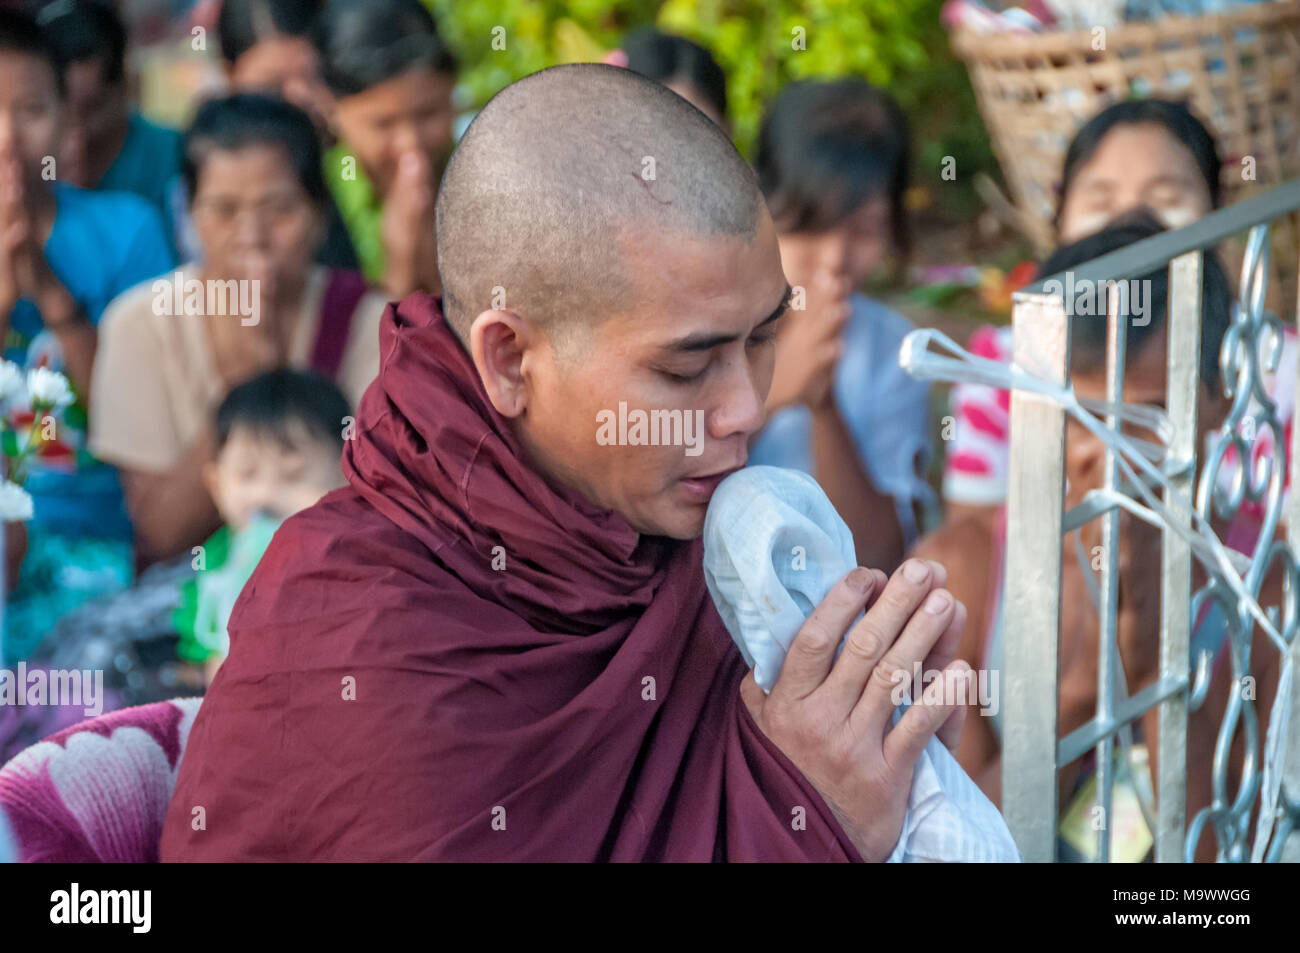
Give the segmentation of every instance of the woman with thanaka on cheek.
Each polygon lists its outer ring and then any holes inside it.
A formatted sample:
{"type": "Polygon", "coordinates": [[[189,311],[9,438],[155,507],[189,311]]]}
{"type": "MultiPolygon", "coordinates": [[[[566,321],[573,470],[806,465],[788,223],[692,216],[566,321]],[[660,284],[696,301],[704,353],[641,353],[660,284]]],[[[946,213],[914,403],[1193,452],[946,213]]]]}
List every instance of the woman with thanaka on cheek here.
{"type": "Polygon", "coordinates": [[[905,255],[909,245],[903,206],[909,152],[907,122],[892,99],[859,79],[792,83],[779,94],[762,122],[756,161],[758,176],[778,230],[783,269],[795,291],[792,310],[778,339],[775,372],[766,407],[771,419],[751,447],[751,462],[802,469],[815,477],[853,533],[859,563],[892,571],[917,535],[922,504],[933,495],[923,477],[930,453],[929,388],[900,369],[897,354],[911,323],[858,292],[861,283],[892,254],[905,255]]]}
{"type": "MultiPolygon", "coordinates": [[[[1160,100],[1134,100],[1109,106],[1082,127],[1066,151],[1056,226],[1063,242],[1074,242],[1039,268],[1044,278],[1165,227],[1177,228],[1214,210],[1220,201],[1220,163],[1215,139],[1184,104],[1160,100]],[[1116,217],[1149,217],[1120,229],[1103,228],[1116,217]]],[[[1009,432],[1009,392],[965,382],[952,388],[955,439],[946,448],[944,487],[947,521],[914,551],[954,567],[953,587],[971,608],[972,618],[961,653],[974,666],[985,664],[1000,651],[999,620],[1009,432]]],[[[1131,695],[1150,681],[1155,671],[1158,623],[1158,536],[1125,516],[1121,551],[1122,629],[1121,650],[1131,695]]],[[[1096,616],[1070,538],[1064,555],[1061,713],[1062,733],[1092,716],[1096,701],[1096,616]]],[[[1209,801],[1209,768],[1228,681],[1222,623],[1198,619],[1198,638],[1219,656],[1209,701],[1192,717],[1188,812],[1209,801]]],[[[1166,276],[1162,272],[1147,284],[1161,295],[1145,303],[1154,333],[1135,328],[1126,364],[1125,402],[1163,405],[1165,397],[1164,334],[1166,276]]],[[[1203,436],[1223,419],[1217,365],[1222,334],[1234,305],[1216,258],[1207,256],[1207,296],[1201,351],[1202,407],[1197,419],[1203,436]]],[[[959,759],[996,802],[1000,789],[1000,743],[992,719],[971,718],[959,759]]],[[[1097,335],[1104,333],[1104,317],[1075,316],[1076,333],[1093,337],[1071,373],[1080,396],[1104,396],[1104,361],[1098,361],[1097,335]]],[[[1072,425],[1066,452],[1073,498],[1099,482],[1100,443],[1072,425]]],[[[973,335],[968,349],[984,358],[1011,361],[1011,327],[983,327],[973,335]]],[[[1155,777],[1156,716],[1152,712],[1138,727],[1155,777]]],[[[1287,333],[1279,368],[1295,367],[1295,334],[1287,333]]],[[[1081,767],[1075,763],[1062,772],[1062,799],[1068,796],[1081,767]]],[[[1245,546],[1254,539],[1243,525],[1231,539],[1216,525],[1227,545],[1245,546]]],[[[1263,710],[1277,673],[1264,670],[1258,710],[1263,710]]],[[[1198,848],[1200,860],[1214,856],[1210,837],[1198,848]]],[[[1257,658],[1272,658],[1276,650],[1261,644],[1257,658]]],[[[1279,404],[1279,416],[1289,421],[1291,406],[1279,404]]]]}
{"type": "MultiPolygon", "coordinates": [[[[971,618],[958,653],[976,669],[1000,670],[1005,649],[1002,637],[1003,588],[1022,584],[1003,577],[1006,540],[1005,510],[999,509],[991,524],[975,517],[947,523],[918,544],[915,555],[942,561],[951,568],[950,586],[970,608],[971,618]]],[[[1095,567],[1081,564],[1075,546],[1090,556],[1100,551],[1101,520],[1095,520],[1062,540],[1062,591],[1058,733],[1062,738],[1096,715],[1099,620],[1086,577],[1095,567]]],[[[1116,639],[1128,697],[1138,694],[1160,675],[1159,648],[1161,569],[1161,531],[1122,512],[1118,560],[1119,586],[1116,639]]],[[[1216,660],[1209,700],[1189,720],[1187,798],[1188,817],[1210,803],[1215,736],[1232,681],[1224,619],[1216,612],[1203,612],[1193,622],[1193,658],[1208,650],[1216,660]]],[[[1140,278],[1149,291],[1150,321],[1129,323],[1123,399],[1126,403],[1163,407],[1166,400],[1168,276],[1164,269],[1140,278]]],[[[1215,256],[1205,256],[1196,446],[1221,425],[1229,406],[1220,393],[1218,355],[1233,308],[1228,281],[1215,256]]],[[[1162,224],[1142,210],[1127,214],[1100,232],[1057,250],[1042,266],[1043,273],[1056,274],[1161,232],[1162,224]]],[[[1076,317],[1073,323],[1071,384],[1082,402],[1106,400],[1106,321],[1102,318],[1076,317]]],[[[1001,722],[995,717],[969,717],[958,759],[994,802],[1001,801],[1001,722]]],[[[1104,444],[1072,420],[1066,439],[1066,509],[1078,505],[1086,493],[1103,485],[1104,444]]],[[[1072,801],[1087,798],[1093,767],[1087,757],[1062,768],[1059,776],[1061,813],[1073,817],[1072,801]]],[[[1157,777],[1159,708],[1153,709],[1134,724],[1134,742],[1144,748],[1151,778],[1157,777]]],[[[1277,652],[1260,634],[1254,656],[1264,660],[1256,710],[1267,711],[1276,688],[1276,672],[1266,661],[1277,652]]],[[[1227,545],[1248,548],[1255,543],[1248,518],[1231,524],[1216,515],[1211,527],[1227,545]]],[[[1131,841],[1112,840],[1116,855],[1139,859],[1150,842],[1137,829],[1131,841]]],[[[1266,579],[1261,604],[1270,605],[1280,597],[1280,575],[1266,579]]],[[[1198,859],[1213,858],[1213,841],[1206,837],[1199,846],[1198,859]]],[[[1193,573],[1193,591],[1206,583],[1204,569],[1197,563],[1193,573]]],[[[1088,839],[1078,831],[1068,834],[1067,851],[1088,839]]],[[[1155,434],[1136,431],[1132,436],[1154,442],[1155,434]]]]}
{"type": "MultiPolygon", "coordinates": [[[[1184,104],[1160,100],[1131,100],[1111,105],[1081,127],[1067,149],[1055,225],[1061,244],[1068,244],[1095,233],[1117,217],[1139,208],[1146,209],[1168,228],[1179,228],[1217,208],[1220,200],[1220,162],[1214,137],[1184,104]]],[[[1007,428],[1008,393],[982,384],[957,384],[952,389],[953,438],[946,448],[943,492],[947,522],[973,517],[990,527],[1005,497],[1009,434],[1007,428]]],[[[971,338],[969,349],[983,357],[1009,362],[1011,358],[1011,326],[982,326],[971,338]]]]}
{"type": "Polygon", "coordinates": [[[322,209],[328,195],[321,173],[319,139],[307,114],[281,100],[252,93],[205,102],[185,135],[183,165],[204,259],[136,288],[114,302],[107,317],[94,379],[95,402],[104,410],[92,419],[91,446],[122,468],[138,551],[145,562],[167,559],[203,542],[219,524],[219,516],[201,478],[201,465],[210,458],[211,412],[231,387],[266,370],[282,367],[311,368],[338,382],[354,405],[379,368],[377,326],[385,302],[355,272],[333,271],[312,263],[323,229],[322,209]],[[256,307],[251,315],[242,310],[246,300],[256,307]]]}
{"type": "Polygon", "coordinates": [[[383,287],[391,299],[401,299],[416,289],[435,294],[440,288],[434,244],[434,206],[439,182],[453,144],[453,94],[457,63],[438,33],[434,21],[420,0],[326,0],[312,35],[321,61],[324,79],[332,96],[331,123],[339,142],[326,154],[326,176],[368,281],[383,287]]]}

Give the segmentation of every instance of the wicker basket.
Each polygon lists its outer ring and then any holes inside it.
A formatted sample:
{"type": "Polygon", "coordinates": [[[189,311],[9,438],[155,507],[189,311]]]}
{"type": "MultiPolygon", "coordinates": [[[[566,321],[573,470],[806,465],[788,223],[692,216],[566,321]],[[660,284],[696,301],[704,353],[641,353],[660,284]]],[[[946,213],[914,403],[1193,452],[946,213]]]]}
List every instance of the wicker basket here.
{"type": "Polygon", "coordinates": [[[1065,149],[1080,125],[1111,102],[1140,94],[1186,101],[1216,133],[1223,160],[1223,201],[1233,203],[1252,191],[1300,176],[1300,0],[1284,0],[1236,8],[1223,15],[1167,18],[1159,21],[1123,24],[1105,31],[1103,51],[1096,50],[1093,30],[1022,35],[955,33],[952,46],[968,67],[979,106],[1027,235],[1044,254],[1053,246],[1053,218],[1065,149]],[[1243,158],[1254,157],[1256,181],[1246,179],[1243,158]]]}

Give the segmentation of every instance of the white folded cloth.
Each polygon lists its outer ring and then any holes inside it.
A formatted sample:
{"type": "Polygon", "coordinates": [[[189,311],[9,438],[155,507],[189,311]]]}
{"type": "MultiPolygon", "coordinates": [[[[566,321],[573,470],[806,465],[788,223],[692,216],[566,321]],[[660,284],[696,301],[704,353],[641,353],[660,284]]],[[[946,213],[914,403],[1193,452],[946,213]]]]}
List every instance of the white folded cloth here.
{"type": "MultiPolygon", "coordinates": [[[[704,573],[715,605],[760,686],[768,693],[775,683],[786,653],[803,622],[834,584],[857,565],[851,533],[814,479],[799,471],[759,466],[739,470],[719,484],[710,501],[704,528],[704,573]]],[[[889,862],[1017,862],[1022,859],[1002,816],[937,738],[931,738],[916,764],[903,829],[889,862]]],[[[892,716],[895,725],[911,702],[905,697],[892,716]]]]}

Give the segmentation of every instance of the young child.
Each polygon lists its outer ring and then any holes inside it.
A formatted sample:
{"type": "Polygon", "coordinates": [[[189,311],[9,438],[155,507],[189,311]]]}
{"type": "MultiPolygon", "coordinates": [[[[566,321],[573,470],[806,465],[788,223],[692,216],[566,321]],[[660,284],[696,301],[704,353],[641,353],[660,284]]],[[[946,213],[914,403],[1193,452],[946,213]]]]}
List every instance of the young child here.
{"type": "Polygon", "coordinates": [[[195,578],[186,586],[173,620],[181,637],[178,652],[184,660],[205,665],[209,682],[229,650],[226,626],[234,602],[282,520],[314,504],[322,495],[344,484],[339,462],[350,408],[344,395],[329,381],[314,373],[282,369],[262,374],[231,390],[216,412],[216,456],[204,467],[203,478],[226,524],[194,553],[195,578]]]}

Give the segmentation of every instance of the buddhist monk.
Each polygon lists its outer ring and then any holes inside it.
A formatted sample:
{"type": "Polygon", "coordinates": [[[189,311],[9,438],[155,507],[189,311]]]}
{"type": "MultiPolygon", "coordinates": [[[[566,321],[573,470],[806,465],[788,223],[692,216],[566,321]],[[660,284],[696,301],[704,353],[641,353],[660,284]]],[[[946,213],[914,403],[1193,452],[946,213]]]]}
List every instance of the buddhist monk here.
{"type": "Polygon", "coordinates": [[[745,464],[749,439],[760,429],[773,367],[773,341],[790,299],[773,226],[753,174],[718,127],[674,92],[625,69],[587,63],[549,68],[505,88],[478,114],[452,157],[436,204],[436,250],[444,297],[415,294],[388,310],[380,330],[381,369],[349,427],[342,463],[348,483],[284,524],[233,609],[230,652],[192,727],[160,848],[164,860],[880,861],[897,845],[917,755],[935,734],[952,749],[959,739],[965,708],[948,688],[970,668],[953,657],[967,613],[946,590],[940,564],[911,559],[892,575],[860,567],[839,580],[803,626],[770,695],[756,686],[706,592],[699,539],[710,494],[725,476],[745,464]],[[648,443],[600,423],[623,410],[700,412],[705,438],[692,446],[648,443]],[[918,664],[943,674],[892,728],[894,674],[918,664]]]}

